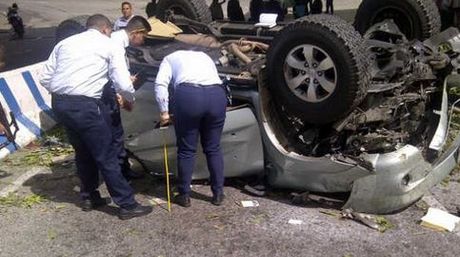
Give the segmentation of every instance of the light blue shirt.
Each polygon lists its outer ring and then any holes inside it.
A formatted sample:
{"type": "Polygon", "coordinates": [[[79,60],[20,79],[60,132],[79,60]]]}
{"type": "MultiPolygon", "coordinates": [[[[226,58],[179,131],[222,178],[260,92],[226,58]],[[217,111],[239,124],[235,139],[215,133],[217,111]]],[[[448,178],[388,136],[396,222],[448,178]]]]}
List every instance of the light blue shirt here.
{"type": "Polygon", "coordinates": [[[116,20],[115,20],[113,28],[113,31],[117,31],[118,30],[126,27],[129,21],[134,15],[132,15],[128,18],[126,18],[123,16],[120,17],[116,20]]]}
{"type": "Polygon", "coordinates": [[[115,45],[110,38],[94,29],[90,29],[65,39],[58,43],[54,48],[49,58],[45,63],[39,78],[41,85],[47,89],[50,93],[74,95],[81,95],[94,98],[101,98],[104,86],[109,80],[112,80],[117,91],[128,101],[134,102],[134,90],[125,60],[124,52],[122,52],[120,47],[115,45]]]}
{"type": "Polygon", "coordinates": [[[174,88],[181,83],[191,83],[203,85],[203,86],[217,84],[221,84],[222,82],[218,75],[217,69],[214,62],[206,53],[198,51],[180,50],[166,56],[162,61],[155,81],[155,88],[156,100],[159,106],[160,112],[167,112],[169,103],[169,93],[168,88],[171,84],[174,88]]]}

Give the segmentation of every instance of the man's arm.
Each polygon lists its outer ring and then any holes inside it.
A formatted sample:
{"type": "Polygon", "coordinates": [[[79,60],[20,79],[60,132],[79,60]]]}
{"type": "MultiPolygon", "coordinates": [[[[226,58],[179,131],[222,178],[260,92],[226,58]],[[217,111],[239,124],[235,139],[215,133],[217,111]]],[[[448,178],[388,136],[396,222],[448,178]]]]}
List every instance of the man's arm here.
{"type": "Polygon", "coordinates": [[[50,91],[50,83],[56,69],[57,61],[57,56],[56,52],[57,52],[61,44],[57,44],[51,53],[48,59],[44,64],[41,72],[39,76],[39,81],[41,85],[49,91],[50,91]]]}
{"type": "Polygon", "coordinates": [[[168,86],[170,85],[172,78],[172,68],[169,62],[168,63],[168,58],[164,58],[160,65],[159,70],[156,77],[155,84],[155,92],[156,100],[158,104],[160,111],[160,124],[163,125],[170,123],[169,108],[169,95],[168,86]]]}
{"type": "Polygon", "coordinates": [[[113,48],[111,57],[109,61],[109,78],[113,81],[116,91],[125,99],[131,103],[134,102],[134,93],[135,91],[133,87],[129,71],[125,60],[124,53],[123,49],[112,44],[113,48]]]}

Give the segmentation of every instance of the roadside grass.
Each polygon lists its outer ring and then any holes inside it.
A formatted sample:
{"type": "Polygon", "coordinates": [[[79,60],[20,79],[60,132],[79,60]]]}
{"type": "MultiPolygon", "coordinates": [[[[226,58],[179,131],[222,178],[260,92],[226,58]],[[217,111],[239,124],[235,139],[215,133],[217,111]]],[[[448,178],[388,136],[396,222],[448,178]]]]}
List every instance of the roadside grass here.
{"type": "Polygon", "coordinates": [[[46,200],[44,197],[36,194],[31,194],[23,196],[21,196],[15,193],[11,193],[4,197],[0,197],[0,208],[3,207],[15,207],[26,208],[30,208],[34,206],[45,202],[46,200]]]}
{"type": "Polygon", "coordinates": [[[70,144],[69,144],[63,127],[58,125],[44,134],[42,137],[30,143],[30,144],[19,151],[18,150],[18,154],[11,155],[2,160],[5,164],[13,166],[52,166],[54,162],[54,158],[61,156],[68,155],[74,153],[74,151],[70,144]]]}

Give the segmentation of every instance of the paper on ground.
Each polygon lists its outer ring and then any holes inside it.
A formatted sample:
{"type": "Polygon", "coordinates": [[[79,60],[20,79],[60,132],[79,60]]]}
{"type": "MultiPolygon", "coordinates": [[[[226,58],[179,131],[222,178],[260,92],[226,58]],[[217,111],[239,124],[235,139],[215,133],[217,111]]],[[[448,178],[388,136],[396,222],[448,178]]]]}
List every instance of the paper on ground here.
{"type": "Polygon", "coordinates": [[[153,205],[160,205],[168,203],[164,200],[163,199],[154,197],[155,198],[150,199],[149,202],[153,205]]]}
{"type": "Polygon", "coordinates": [[[456,224],[460,221],[460,217],[453,215],[439,209],[429,207],[427,214],[421,219],[422,221],[421,225],[435,229],[440,230],[446,230],[452,232],[455,228],[456,224]]]}
{"type": "Polygon", "coordinates": [[[259,206],[259,202],[255,200],[245,200],[241,201],[242,208],[243,207],[257,207],[259,206]]]}
{"type": "Polygon", "coordinates": [[[302,220],[290,219],[288,222],[289,224],[298,225],[302,224],[304,222],[302,220]]]}

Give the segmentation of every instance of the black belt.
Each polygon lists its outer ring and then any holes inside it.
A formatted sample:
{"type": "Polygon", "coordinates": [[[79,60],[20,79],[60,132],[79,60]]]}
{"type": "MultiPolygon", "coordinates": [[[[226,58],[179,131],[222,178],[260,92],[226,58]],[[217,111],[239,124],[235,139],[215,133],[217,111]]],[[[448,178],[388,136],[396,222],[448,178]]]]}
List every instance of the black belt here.
{"type": "Polygon", "coordinates": [[[189,83],[183,82],[185,83],[180,83],[179,86],[189,86],[202,88],[217,87],[222,87],[222,84],[217,84],[205,85],[194,83],[189,83]]]}
{"type": "Polygon", "coordinates": [[[82,95],[76,95],[60,94],[52,93],[52,97],[56,99],[74,100],[86,100],[95,101],[99,101],[100,99],[95,98],[82,95]]]}

